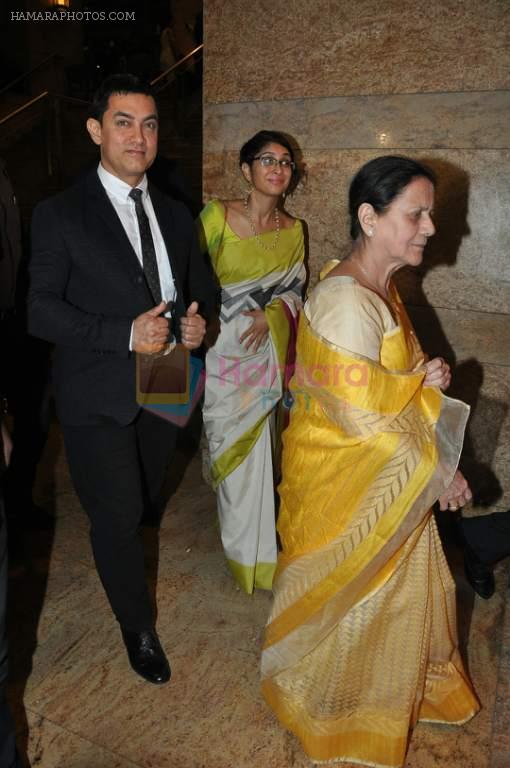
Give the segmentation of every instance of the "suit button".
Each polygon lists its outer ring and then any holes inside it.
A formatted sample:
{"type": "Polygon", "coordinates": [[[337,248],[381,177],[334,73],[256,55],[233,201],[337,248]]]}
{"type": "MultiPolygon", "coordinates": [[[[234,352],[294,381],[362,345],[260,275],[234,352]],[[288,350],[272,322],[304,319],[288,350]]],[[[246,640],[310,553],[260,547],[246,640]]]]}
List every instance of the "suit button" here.
{"type": "Polygon", "coordinates": [[[136,279],[136,283],[138,284],[142,284],[143,280],[144,279],[140,276],[139,275],[136,279]]]}

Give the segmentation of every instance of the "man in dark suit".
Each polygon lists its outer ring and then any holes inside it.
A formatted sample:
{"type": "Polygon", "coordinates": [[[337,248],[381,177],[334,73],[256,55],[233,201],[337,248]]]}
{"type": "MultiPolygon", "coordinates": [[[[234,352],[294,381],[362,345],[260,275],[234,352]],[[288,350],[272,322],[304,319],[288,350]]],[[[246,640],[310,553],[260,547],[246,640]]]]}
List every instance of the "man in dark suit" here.
{"type": "Polygon", "coordinates": [[[65,192],[38,205],[33,216],[29,301],[29,331],[56,344],[54,382],[57,406],[72,478],[81,502],[90,519],[92,545],[97,569],[114,613],[119,623],[132,668],[151,683],[165,683],[171,672],[155,630],[153,612],[145,580],[143,551],[139,528],[146,499],[155,504],[175,445],[176,427],[140,407],[136,399],[136,354],[159,355],[168,350],[169,332],[189,351],[202,345],[206,325],[204,317],[212,310],[215,294],[213,279],[199,252],[192,219],[185,206],[166,197],[148,183],[145,173],[156,157],[158,133],[157,107],[150,89],[133,75],[116,75],[107,79],[96,93],[87,128],[93,141],[99,146],[101,159],[98,168],[65,192]]]}
{"type": "Polygon", "coordinates": [[[14,330],[16,284],[19,265],[22,256],[20,219],[16,198],[2,159],[0,159],[0,352],[2,356],[2,364],[0,368],[0,766],[7,768],[21,768],[21,761],[16,750],[15,729],[6,696],[8,668],[7,612],[8,561],[7,540],[7,523],[5,511],[4,496],[5,473],[11,461],[12,445],[9,433],[3,421],[4,397],[11,394],[15,371],[15,359],[13,355],[16,337],[14,330]]]}
{"type": "Polygon", "coordinates": [[[4,479],[4,503],[8,529],[9,565],[11,572],[24,562],[24,543],[27,525],[40,529],[52,529],[54,524],[54,517],[35,504],[32,495],[37,465],[45,443],[49,418],[47,391],[49,367],[49,345],[28,335],[26,331],[26,261],[24,254],[21,220],[18,202],[4,163],[0,157],[0,347],[4,364],[0,365],[0,395],[12,418],[12,438],[14,446],[10,465],[4,479]]]}
{"type": "Polygon", "coordinates": [[[16,286],[17,276],[22,256],[22,248],[21,225],[19,209],[12,185],[6,170],[4,161],[0,157],[0,290],[0,319],[9,314],[14,312],[16,295],[16,286]]]}
{"type": "Polygon", "coordinates": [[[495,592],[495,581],[492,567],[499,561],[510,556],[510,509],[505,512],[498,512],[487,515],[464,518],[460,518],[459,523],[464,549],[464,561],[466,577],[477,594],[485,599],[489,599],[495,592]]]}
{"type": "Polygon", "coordinates": [[[2,415],[0,411],[0,767],[5,768],[22,768],[22,764],[16,749],[15,734],[15,728],[7,701],[6,694],[8,670],[8,648],[6,615],[7,617],[7,584],[8,580],[7,565],[7,535],[3,493],[4,472],[9,464],[12,446],[9,434],[2,420],[2,415]]]}

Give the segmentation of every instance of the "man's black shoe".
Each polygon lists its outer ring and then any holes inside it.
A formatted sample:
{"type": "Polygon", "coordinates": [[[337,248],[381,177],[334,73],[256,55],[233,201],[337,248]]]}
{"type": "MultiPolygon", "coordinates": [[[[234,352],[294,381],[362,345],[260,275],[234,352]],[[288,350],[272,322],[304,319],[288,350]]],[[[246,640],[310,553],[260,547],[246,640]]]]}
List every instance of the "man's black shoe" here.
{"type": "Polygon", "coordinates": [[[474,552],[469,547],[465,547],[464,552],[464,563],[466,578],[476,593],[484,599],[489,599],[495,593],[495,582],[492,569],[480,560],[474,552]]]}
{"type": "Polygon", "coordinates": [[[130,663],[134,671],[149,682],[156,684],[162,684],[169,681],[171,674],[170,667],[155,630],[150,630],[137,633],[122,629],[122,634],[127,651],[130,663]]]}

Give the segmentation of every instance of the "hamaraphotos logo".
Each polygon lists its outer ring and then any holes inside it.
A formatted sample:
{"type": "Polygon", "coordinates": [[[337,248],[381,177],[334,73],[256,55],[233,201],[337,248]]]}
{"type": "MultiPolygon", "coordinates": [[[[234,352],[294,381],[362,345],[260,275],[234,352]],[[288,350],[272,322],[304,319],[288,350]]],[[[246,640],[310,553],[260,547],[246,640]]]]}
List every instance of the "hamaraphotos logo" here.
{"type": "Polygon", "coordinates": [[[136,398],[139,405],[145,409],[179,426],[185,426],[204,390],[205,378],[204,364],[199,358],[195,357],[181,344],[177,344],[168,353],[159,355],[136,354],[136,398]]]}

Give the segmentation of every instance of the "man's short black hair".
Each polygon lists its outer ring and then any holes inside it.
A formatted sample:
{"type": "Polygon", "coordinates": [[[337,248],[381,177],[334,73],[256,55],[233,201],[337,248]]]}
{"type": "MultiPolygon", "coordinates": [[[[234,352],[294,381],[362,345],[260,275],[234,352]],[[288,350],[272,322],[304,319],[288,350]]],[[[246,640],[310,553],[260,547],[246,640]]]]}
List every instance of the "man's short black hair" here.
{"type": "Polygon", "coordinates": [[[106,78],[97,89],[93,97],[90,116],[101,122],[104,114],[107,110],[110,96],[114,94],[143,94],[151,97],[156,101],[152,88],[148,82],[137,76],[132,74],[115,74],[106,78]]]}

